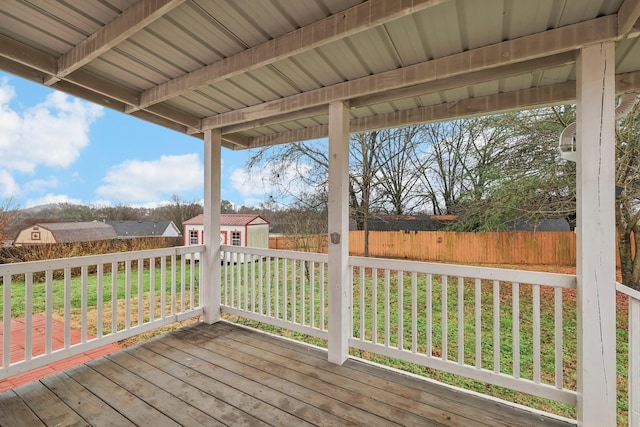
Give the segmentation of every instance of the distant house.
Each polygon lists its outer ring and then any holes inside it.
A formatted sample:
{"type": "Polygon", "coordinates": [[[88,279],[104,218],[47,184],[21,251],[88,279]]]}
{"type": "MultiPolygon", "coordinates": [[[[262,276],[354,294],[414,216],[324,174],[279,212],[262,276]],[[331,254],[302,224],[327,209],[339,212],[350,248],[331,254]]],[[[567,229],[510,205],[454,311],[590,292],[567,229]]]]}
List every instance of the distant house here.
{"type": "Polygon", "coordinates": [[[20,231],[14,241],[15,246],[35,245],[59,243],[68,243],[103,240],[116,239],[117,235],[111,226],[102,222],[95,222],[38,223],[25,228],[20,231]]]}
{"type": "MultiPolygon", "coordinates": [[[[244,246],[264,248],[268,248],[269,240],[269,222],[260,215],[250,214],[221,214],[220,243],[225,245],[244,246]]],[[[188,220],[183,223],[184,231],[185,246],[204,244],[204,216],[201,214],[188,220]]]]}
{"type": "Polygon", "coordinates": [[[106,221],[107,224],[113,227],[118,238],[129,238],[152,237],[178,237],[181,235],[180,230],[171,220],[157,221],[132,221],[106,221]]]}

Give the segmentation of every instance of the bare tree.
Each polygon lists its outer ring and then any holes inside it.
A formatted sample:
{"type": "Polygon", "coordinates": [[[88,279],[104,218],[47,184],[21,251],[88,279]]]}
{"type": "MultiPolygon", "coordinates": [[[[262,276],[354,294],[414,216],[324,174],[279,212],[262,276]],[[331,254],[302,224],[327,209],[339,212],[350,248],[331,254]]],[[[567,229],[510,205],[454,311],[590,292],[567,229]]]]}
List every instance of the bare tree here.
{"type": "Polygon", "coordinates": [[[0,245],[1,247],[4,240],[13,238],[17,231],[22,220],[22,216],[17,205],[11,196],[0,201],[0,245]]]}
{"type": "Polygon", "coordinates": [[[621,265],[621,270],[623,283],[635,289],[640,290],[640,229],[640,103],[637,101],[630,114],[619,122],[616,128],[616,181],[620,190],[616,200],[616,222],[617,236],[621,265]]]}

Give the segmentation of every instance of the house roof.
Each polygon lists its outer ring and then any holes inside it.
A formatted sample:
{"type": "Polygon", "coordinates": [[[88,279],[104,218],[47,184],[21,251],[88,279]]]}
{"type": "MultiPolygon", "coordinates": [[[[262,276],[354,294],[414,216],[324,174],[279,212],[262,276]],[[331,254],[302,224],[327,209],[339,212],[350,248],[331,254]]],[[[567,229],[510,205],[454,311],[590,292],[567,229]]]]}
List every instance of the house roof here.
{"type": "Polygon", "coordinates": [[[609,40],[615,44],[616,91],[621,92],[640,89],[640,3],[636,0],[505,0],[495,1],[457,0],[267,0],[85,0],[81,2],[3,0],[0,12],[0,69],[177,131],[202,138],[204,130],[220,129],[225,147],[240,149],[325,137],[328,133],[328,103],[348,102],[352,132],[574,101],[576,94],[576,58],[580,47],[609,40]]]}
{"type": "Polygon", "coordinates": [[[162,236],[169,227],[174,227],[177,233],[180,234],[179,230],[175,226],[172,221],[166,220],[161,221],[106,221],[106,223],[113,227],[118,237],[155,237],[162,236]]]}
{"type": "Polygon", "coordinates": [[[57,243],[68,243],[99,240],[116,239],[117,236],[114,230],[110,225],[100,222],[79,222],[45,223],[39,223],[27,228],[37,227],[48,230],[52,233],[57,243]]]}
{"type": "MultiPolygon", "coordinates": [[[[268,224],[270,223],[266,219],[259,215],[253,214],[221,214],[221,226],[243,226],[248,225],[254,222],[268,224]]],[[[204,214],[200,214],[182,223],[185,225],[204,225],[204,214]]]]}

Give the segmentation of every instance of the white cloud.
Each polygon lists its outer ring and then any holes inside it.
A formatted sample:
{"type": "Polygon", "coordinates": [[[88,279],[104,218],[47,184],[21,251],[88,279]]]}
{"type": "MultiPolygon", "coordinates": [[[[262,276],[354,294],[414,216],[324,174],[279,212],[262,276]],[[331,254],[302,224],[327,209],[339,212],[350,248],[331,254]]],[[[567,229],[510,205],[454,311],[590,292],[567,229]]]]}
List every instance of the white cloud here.
{"type": "Polygon", "coordinates": [[[46,189],[56,188],[59,185],[57,177],[51,176],[45,179],[38,179],[32,180],[28,182],[23,185],[23,192],[42,192],[46,189]]]}
{"type": "Polygon", "coordinates": [[[80,205],[84,203],[79,199],[71,198],[66,195],[49,193],[44,196],[40,198],[27,200],[25,208],[42,205],[48,204],[67,203],[80,205]]]}
{"type": "Polygon", "coordinates": [[[181,155],[163,155],[160,159],[148,161],[129,160],[114,166],[109,170],[103,180],[105,184],[97,188],[96,193],[101,197],[126,203],[132,203],[143,205],[165,199],[174,194],[179,194],[202,187],[204,172],[197,153],[181,155]]]}
{"type": "Polygon", "coordinates": [[[77,159],[81,150],[89,144],[89,125],[104,113],[102,107],[73,98],[60,92],[54,92],[47,96],[45,101],[26,110],[21,114],[13,110],[9,104],[16,92],[8,83],[8,79],[0,79],[0,166],[8,170],[32,173],[38,165],[66,168],[77,159]]]}
{"type": "Polygon", "coordinates": [[[5,170],[0,170],[0,197],[11,197],[16,195],[20,190],[18,185],[10,174],[5,170]]]}

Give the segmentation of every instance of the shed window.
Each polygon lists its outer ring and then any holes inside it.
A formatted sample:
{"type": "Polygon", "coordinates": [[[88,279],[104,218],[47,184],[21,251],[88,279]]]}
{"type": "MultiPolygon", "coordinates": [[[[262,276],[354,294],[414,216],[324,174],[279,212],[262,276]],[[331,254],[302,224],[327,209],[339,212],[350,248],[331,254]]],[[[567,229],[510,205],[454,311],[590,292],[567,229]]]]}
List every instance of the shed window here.
{"type": "Polygon", "coordinates": [[[41,239],[39,230],[34,232],[31,232],[31,240],[39,240],[41,239]]]}
{"type": "Polygon", "coordinates": [[[236,246],[241,246],[241,233],[237,231],[235,231],[231,233],[231,245],[236,246]]]}
{"type": "Polygon", "coordinates": [[[189,239],[190,245],[197,245],[198,243],[198,231],[196,230],[191,230],[189,233],[189,239]]]}

